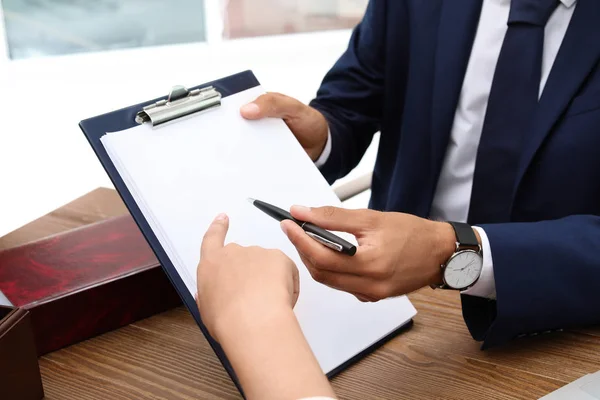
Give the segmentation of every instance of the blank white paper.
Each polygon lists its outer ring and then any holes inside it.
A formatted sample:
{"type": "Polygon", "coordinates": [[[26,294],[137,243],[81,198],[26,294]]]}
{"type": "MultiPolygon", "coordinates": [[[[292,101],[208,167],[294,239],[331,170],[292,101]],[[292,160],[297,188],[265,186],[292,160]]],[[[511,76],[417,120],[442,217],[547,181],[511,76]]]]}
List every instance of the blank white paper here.
{"type": "Polygon", "coordinates": [[[327,373],[406,323],[417,313],[405,296],[376,303],[361,303],[351,295],[331,289],[314,281],[302,263],[294,248],[280,229],[279,223],[250,204],[246,198],[259,199],[286,209],[295,204],[308,206],[341,205],[333,191],[281,119],[246,121],[239,115],[239,108],[264,93],[261,86],[224,98],[220,108],[158,128],[145,124],[120,132],[108,133],[101,140],[111,159],[152,229],[192,295],[196,293],[196,268],[199,260],[202,237],[215,216],[222,212],[230,216],[230,228],[226,242],[280,249],[295,261],[300,271],[300,295],[295,311],[303,331],[323,370],[327,373]]]}

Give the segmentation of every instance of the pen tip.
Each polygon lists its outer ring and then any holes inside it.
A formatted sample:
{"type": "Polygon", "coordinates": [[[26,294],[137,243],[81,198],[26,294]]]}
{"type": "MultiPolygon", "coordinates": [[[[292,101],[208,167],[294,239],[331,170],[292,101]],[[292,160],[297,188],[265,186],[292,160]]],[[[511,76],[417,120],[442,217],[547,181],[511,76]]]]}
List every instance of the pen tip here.
{"type": "Polygon", "coordinates": [[[251,198],[247,198],[248,202],[252,204],[254,204],[255,200],[256,199],[251,198]]]}

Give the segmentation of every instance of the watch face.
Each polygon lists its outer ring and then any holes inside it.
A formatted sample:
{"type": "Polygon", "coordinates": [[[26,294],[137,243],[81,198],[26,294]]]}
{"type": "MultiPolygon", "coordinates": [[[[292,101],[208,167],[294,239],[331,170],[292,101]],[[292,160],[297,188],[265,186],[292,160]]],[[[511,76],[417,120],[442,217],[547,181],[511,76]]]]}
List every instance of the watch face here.
{"type": "Polygon", "coordinates": [[[483,266],[483,260],[480,254],[471,250],[465,250],[457,253],[449,260],[444,271],[444,279],[447,285],[454,289],[465,289],[475,283],[479,277],[483,266]]]}

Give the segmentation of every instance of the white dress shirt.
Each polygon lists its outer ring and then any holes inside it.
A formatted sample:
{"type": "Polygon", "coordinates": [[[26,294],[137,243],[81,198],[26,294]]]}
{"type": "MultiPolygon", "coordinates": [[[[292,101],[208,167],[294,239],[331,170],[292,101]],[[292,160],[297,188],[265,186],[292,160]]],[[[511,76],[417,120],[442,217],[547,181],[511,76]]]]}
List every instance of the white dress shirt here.
{"type": "MultiPolygon", "coordinates": [[[[492,83],[493,77],[506,31],[510,7],[510,0],[483,0],[480,18],[456,111],[447,150],[432,205],[430,217],[435,220],[466,222],[468,217],[476,158],[492,83]]],[[[540,97],[574,11],[576,0],[562,0],[560,4],[547,23],[545,30],[544,47],[540,88],[540,97]]],[[[475,227],[482,238],[483,260],[483,269],[477,283],[462,293],[480,297],[495,298],[495,285],[493,269],[492,247],[483,229],[475,227]]],[[[331,152],[331,134],[325,148],[315,165],[321,166],[326,162],[331,152]]]]}

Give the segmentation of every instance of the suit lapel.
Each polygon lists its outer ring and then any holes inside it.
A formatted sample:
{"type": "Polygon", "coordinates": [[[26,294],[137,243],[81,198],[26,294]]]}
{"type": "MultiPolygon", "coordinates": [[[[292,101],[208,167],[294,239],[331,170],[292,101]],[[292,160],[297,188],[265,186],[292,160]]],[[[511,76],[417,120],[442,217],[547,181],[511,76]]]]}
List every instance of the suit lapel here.
{"type": "Polygon", "coordinates": [[[526,142],[523,151],[515,184],[516,191],[527,169],[541,145],[565,110],[600,58],[600,0],[578,0],[577,5],[542,94],[534,120],[532,133],[526,142]]]}
{"type": "Polygon", "coordinates": [[[437,181],[447,146],[454,117],[463,81],[476,32],[483,0],[442,0],[440,20],[438,31],[433,87],[431,129],[432,127],[432,170],[435,175],[434,186],[437,181]]]}

